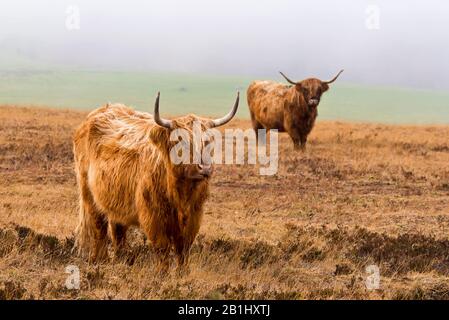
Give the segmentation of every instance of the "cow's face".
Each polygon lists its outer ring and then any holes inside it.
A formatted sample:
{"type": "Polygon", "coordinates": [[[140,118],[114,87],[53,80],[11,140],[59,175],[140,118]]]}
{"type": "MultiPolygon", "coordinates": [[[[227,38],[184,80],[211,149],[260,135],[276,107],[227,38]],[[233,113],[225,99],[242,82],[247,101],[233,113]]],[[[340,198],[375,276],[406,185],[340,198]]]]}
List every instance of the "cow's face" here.
{"type": "Polygon", "coordinates": [[[316,78],[311,78],[307,79],[297,82],[290,80],[287,76],[280,72],[283,77],[291,84],[294,85],[296,90],[304,99],[310,110],[311,109],[315,109],[318,105],[321,99],[321,95],[329,89],[329,84],[333,83],[339,76],[343,71],[342,69],[332,80],[326,81],[322,81],[316,78]]]}
{"type": "Polygon", "coordinates": [[[295,85],[297,92],[303,96],[305,101],[310,109],[317,107],[320,101],[322,94],[328,90],[329,88],[328,84],[325,83],[318,79],[310,78],[300,82],[295,85]]]}
{"type": "Polygon", "coordinates": [[[182,179],[187,179],[197,181],[205,180],[210,178],[213,172],[213,167],[212,160],[205,151],[209,141],[204,139],[206,130],[211,127],[210,120],[204,119],[192,115],[180,118],[174,120],[174,126],[178,129],[172,129],[170,134],[172,143],[170,145],[171,158],[180,159],[182,158],[183,162],[174,166],[174,170],[177,176],[182,179]],[[187,152],[187,155],[182,155],[183,152],[187,152]],[[178,139],[182,139],[181,145],[178,139]]]}
{"type": "Polygon", "coordinates": [[[206,133],[207,129],[218,127],[227,123],[233,118],[237,110],[239,101],[239,94],[233,108],[226,116],[218,119],[206,119],[191,115],[170,120],[160,118],[159,113],[159,94],[155,106],[154,119],[157,125],[153,128],[151,138],[153,142],[165,156],[169,163],[169,167],[176,178],[194,181],[207,181],[211,176],[213,172],[212,160],[208,151],[204,152],[210,142],[210,138],[206,138],[206,133]]]}
{"type": "Polygon", "coordinates": [[[209,179],[213,172],[212,160],[204,155],[208,153],[203,152],[208,143],[203,137],[204,132],[210,127],[210,120],[202,119],[195,116],[191,115],[171,120],[171,128],[157,126],[152,129],[151,138],[152,142],[156,145],[168,163],[168,168],[170,168],[173,174],[177,179],[199,181],[209,179]]]}

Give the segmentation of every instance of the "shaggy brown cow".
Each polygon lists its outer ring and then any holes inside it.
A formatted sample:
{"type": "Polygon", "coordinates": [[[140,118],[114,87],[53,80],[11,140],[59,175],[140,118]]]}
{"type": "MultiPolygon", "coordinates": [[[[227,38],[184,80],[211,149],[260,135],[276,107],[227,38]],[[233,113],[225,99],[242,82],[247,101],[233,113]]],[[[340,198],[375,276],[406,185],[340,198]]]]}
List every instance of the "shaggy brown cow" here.
{"type": "Polygon", "coordinates": [[[92,261],[106,257],[108,225],[112,242],[116,250],[120,250],[125,242],[125,235],[129,226],[136,225],[140,226],[162,259],[162,269],[167,270],[169,252],[174,249],[180,267],[187,264],[189,250],[199,230],[203,205],[208,195],[209,179],[212,173],[212,165],[203,161],[199,164],[174,164],[170,159],[170,151],[177,141],[169,141],[172,130],[180,128],[185,129],[190,133],[191,149],[199,151],[203,144],[192,140],[192,126],[194,121],[199,121],[203,130],[223,125],[232,119],[237,111],[239,100],[239,95],[232,110],[223,118],[212,120],[190,115],[171,120],[162,119],[159,115],[159,93],[155,105],[154,116],[143,112],[139,112],[120,104],[107,105],[92,112],[77,130],[74,136],[74,155],[77,177],[80,193],[80,205],[79,224],[77,228],[77,246],[81,252],[86,252],[92,261]]]}
{"type": "Polygon", "coordinates": [[[293,141],[296,150],[300,147],[304,150],[307,141],[307,137],[313,128],[317,114],[317,108],[322,94],[329,89],[328,85],[336,80],[343,71],[342,69],[331,81],[322,81],[315,78],[311,78],[296,82],[289,80],[281,71],[281,74],[292,86],[269,81],[253,81],[250,85],[247,91],[247,98],[253,127],[257,135],[258,129],[276,129],[280,132],[287,132],[293,141]]]}

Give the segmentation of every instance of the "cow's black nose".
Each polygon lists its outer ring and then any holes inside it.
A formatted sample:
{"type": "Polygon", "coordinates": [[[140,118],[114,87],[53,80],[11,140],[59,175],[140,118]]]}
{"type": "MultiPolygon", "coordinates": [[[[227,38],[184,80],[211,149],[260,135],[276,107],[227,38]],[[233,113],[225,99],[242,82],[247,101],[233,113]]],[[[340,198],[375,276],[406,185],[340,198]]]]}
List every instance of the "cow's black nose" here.
{"type": "Polygon", "coordinates": [[[213,166],[209,164],[202,164],[198,165],[198,167],[201,175],[202,175],[206,177],[210,177],[212,175],[213,171],[213,166]]]}
{"type": "Polygon", "coordinates": [[[309,99],[309,105],[314,106],[318,105],[319,101],[319,99],[309,99]]]}

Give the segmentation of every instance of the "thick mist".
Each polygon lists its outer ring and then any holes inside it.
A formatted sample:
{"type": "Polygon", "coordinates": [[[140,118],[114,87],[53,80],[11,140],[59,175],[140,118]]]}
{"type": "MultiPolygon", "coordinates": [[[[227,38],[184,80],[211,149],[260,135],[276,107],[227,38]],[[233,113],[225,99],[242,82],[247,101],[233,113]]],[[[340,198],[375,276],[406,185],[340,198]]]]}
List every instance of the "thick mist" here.
{"type": "Polygon", "coordinates": [[[22,59],[51,68],[55,66],[90,69],[189,72],[200,73],[245,75],[257,77],[277,78],[279,69],[297,80],[310,76],[330,78],[341,68],[345,69],[344,82],[438,89],[449,89],[449,4],[439,0],[423,1],[397,0],[374,1],[346,0],[342,1],[246,0],[209,1],[203,0],[140,1],[136,0],[118,1],[34,1],[17,0],[0,2],[0,66],[22,59]],[[67,11],[70,5],[79,9],[79,29],[66,28],[74,11],[67,11]]]}

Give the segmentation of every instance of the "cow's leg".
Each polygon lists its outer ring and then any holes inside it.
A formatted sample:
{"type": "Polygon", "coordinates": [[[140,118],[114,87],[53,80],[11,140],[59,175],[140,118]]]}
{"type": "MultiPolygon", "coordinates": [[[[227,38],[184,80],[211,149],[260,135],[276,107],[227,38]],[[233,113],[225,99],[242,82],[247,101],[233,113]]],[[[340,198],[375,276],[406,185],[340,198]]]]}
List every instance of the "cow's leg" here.
{"type": "Polygon", "coordinates": [[[155,251],[158,257],[158,261],[157,272],[162,275],[167,274],[170,266],[170,261],[169,257],[171,249],[171,246],[167,238],[167,241],[157,241],[154,245],[155,251]]]}
{"type": "Polygon", "coordinates": [[[107,256],[107,217],[96,208],[93,198],[87,183],[87,174],[86,172],[77,175],[80,192],[80,204],[79,223],[76,231],[77,235],[76,245],[80,252],[83,251],[87,252],[90,261],[94,261],[102,259],[107,256]]]}
{"type": "Polygon", "coordinates": [[[261,123],[258,122],[255,117],[254,113],[251,110],[250,112],[251,120],[253,129],[254,129],[256,136],[257,139],[258,135],[258,129],[262,129],[264,128],[261,123]]]}
{"type": "Polygon", "coordinates": [[[173,213],[166,209],[167,204],[158,199],[158,197],[154,195],[150,195],[148,190],[143,189],[137,193],[136,200],[139,209],[138,216],[139,224],[143,230],[148,240],[151,244],[158,259],[157,269],[157,273],[163,275],[167,273],[170,266],[170,262],[169,258],[171,249],[172,248],[170,226],[170,216],[173,213]]]}
{"type": "Polygon", "coordinates": [[[189,271],[188,265],[189,263],[190,249],[193,241],[188,240],[184,239],[179,239],[175,244],[175,250],[177,258],[178,266],[178,272],[181,273],[188,273],[189,271]]]}
{"type": "Polygon", "coordinates": [[[284,121],[284,128],[287,133],[288,133],[292,140],[294,147],[295,150],[300,150],[301,142],[301,134],[300,132],[293,123],[291,117],[289,116],[284,116],[285,120],[284,121]]]}
{"type": "Polygon", "coordinates": [[[256,140],[256,144],[258,145],[260,141],[261,145],[265,145],[266,143],[266,130],[261,131],[260,136],[259,133],[259,129],[265,129],[263,125],[256,120],[252,112],[251,111],[251,116],[252,126],[255,132],[256,140]]]}
{"type": "Polygon", "coordinates": [[[300,138],[300,148],[302,151],[306,151],[307,135],[304,136],[303,134],[300,138]]]}
{"type": "Polygon", "coordinates": [[[297,130],[293,129],[288,129],[287,131],[292,140],[294,147],[295,150],[300,150],[301,148],[301,136],[297,130]]]}
{"type": "Polygon", "coordinates": [[[157,257],[157,273],[162,274],[162,275],[167,273],[169,269],[170,264],[169,257],[171,249],[171,244],[170,240],[167,235],[167,229],[165,225],[160,216],[164,216],[163,214],[159,215],[154,215],[148,208],[144,208],[139,214],[139,222],[147,238],[151,243],[155,253],[157,257]]]}
{"type": "Polygon", "coordinates": [[[94,220],[95,222],[95,229],[94,246],[93,253],[90,260],[94,262],[102,260],[107,257],[107,232],[108,222],[106,217],[102,214],[98,212],[95,212],[94,220]]]}
{"type": "Polygon", "coordinates": [[[82,217],[78,227],[78,238],[77,240],[81,250],[86,250],[90,262],[101,260],[107,257],[107,227],[108,223],[106,217],[100,212],[90,203],[84,202],[82,205],[82,217]]]}
{"type": "Polygon", "coordinates": [[[118,254],[122,253],[126,243],[126,234],[128,227],[118,223],[110,223],[111,237],[115,252],[118,254]]]}
{"type": "Polygon", "coordinates": [[[155,253],[157,257],[157,273],[163,275],[169,272],[170,262],[169,256],[170,258],[171,245],[170,241],[164,236],[158,238],[153,234],[148,232],[148,229],[144,228],[145,233],[150,240],[152,244],[155,253]]]}

